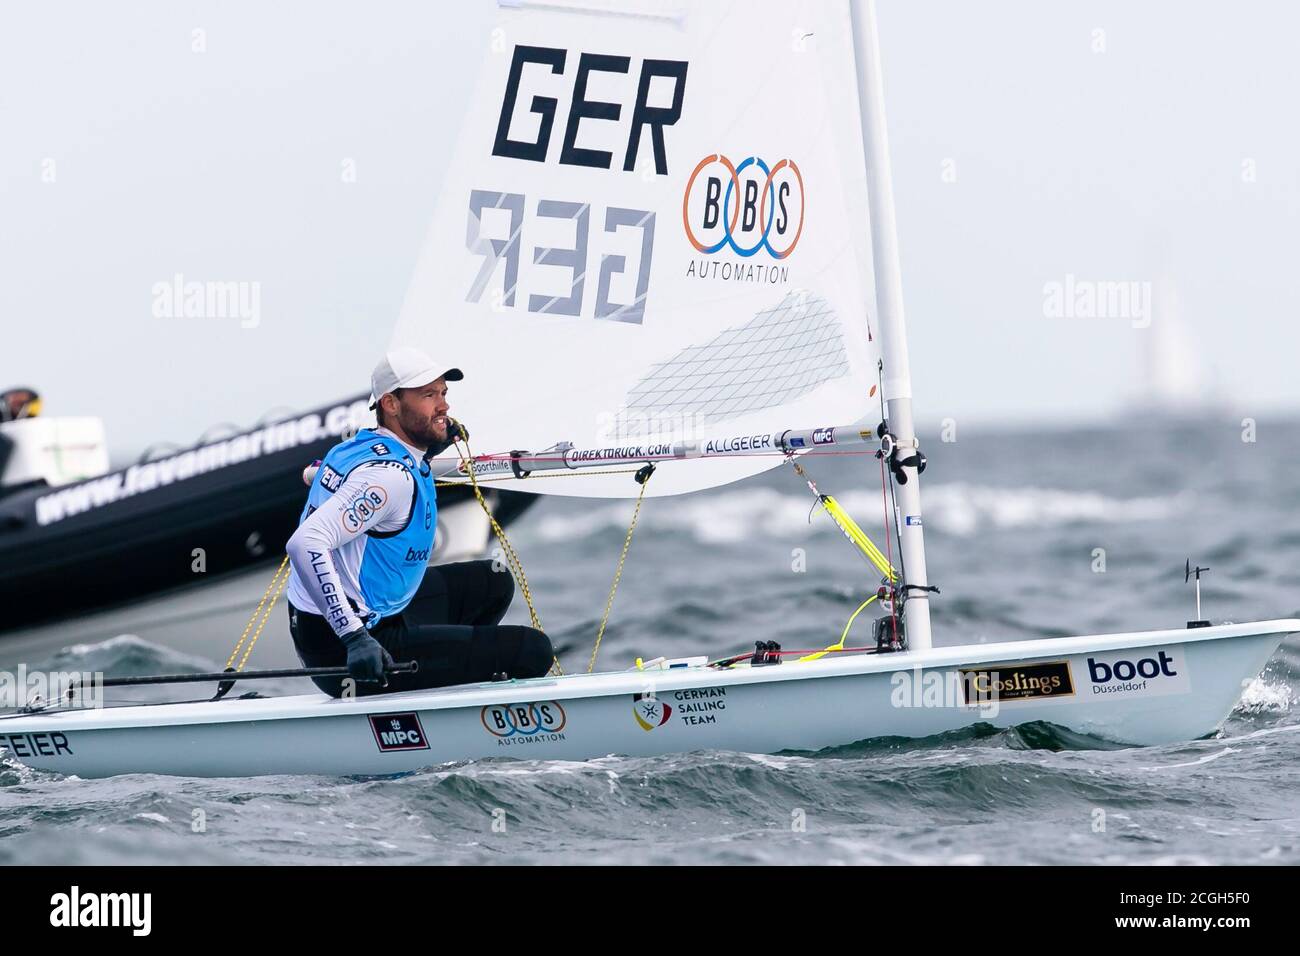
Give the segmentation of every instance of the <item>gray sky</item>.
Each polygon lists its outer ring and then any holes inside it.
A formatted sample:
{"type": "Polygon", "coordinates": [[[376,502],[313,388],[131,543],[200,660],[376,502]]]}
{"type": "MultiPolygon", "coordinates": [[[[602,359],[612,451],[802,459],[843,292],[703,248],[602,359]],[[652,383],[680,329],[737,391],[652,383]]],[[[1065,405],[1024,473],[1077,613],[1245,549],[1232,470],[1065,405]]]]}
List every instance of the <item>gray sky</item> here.
{"type": "MultiPolygon", "coordinates": [[[[248,424],[275,405],[310,406],[359,391],[393,327],[472,85],[493,4],[475,3],[5,3],[0,48],[0,309],[7,337],[0,351],[0,384],[32,384],[43,391],[49,414],[100,414],[116,449],[137,449],[155,440],[189,441],[218,420],[248,424]],[[242,329],[237,319],[158,319],[151,313],[153,286],[176,275],[261,283],[260,325],[242,329]]],[[[883,1],[878,6],[918,421],[1073,421],[1113,416],[1144,390],[1152,330],[1131,319],[1046,316],[1044,284],[1066,280],[1147,282],[1176,290],[1179,307],[1154,316],[1180,328],[1184,394],[1229,402],[1245,416],[1300,408],[1300,382],[1291,367],[1300,351],[1300,126],[1294,121],[1300,85],[1300,8],[1288,3],[883,1]]]]}

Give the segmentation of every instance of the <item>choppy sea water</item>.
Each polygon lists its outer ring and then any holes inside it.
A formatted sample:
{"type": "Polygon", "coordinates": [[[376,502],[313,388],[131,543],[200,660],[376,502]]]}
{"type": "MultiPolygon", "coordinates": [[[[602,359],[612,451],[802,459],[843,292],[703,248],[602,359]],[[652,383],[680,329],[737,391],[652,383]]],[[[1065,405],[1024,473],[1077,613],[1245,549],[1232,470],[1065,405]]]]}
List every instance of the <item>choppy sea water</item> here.
{"type": "MultiPolygon", "coordinates": [[[[1287,642],[1214,738],[1153,748],[1124,748],[1042,724],[917,740],[868,740],[822,753],[763,755],[723,752],[571,762],[501,759],[437,767],[392,779],[273,777],[217,781],[134,775],[92,782],[33,771],[0,757],[0,863],[1208,863],[1300,863],[1300,645],[1287,642]]],[[[1205,616],[1217,622],[1300,616],[1300,497],[1293,472],[1300,425],[1259,419],[1256,442],[1242,442],[1239,420],[1064,431],[960,431],[952,444],[922,435],[931,464],[923,487],[931,578],[944,592],[933,601],[936,643],[955,644],[1180,626],[1194,614],[1193,592],[1181,579],[1186,557],[1212,568],[1204,582],[1205,616]]],[[[601,651],[601,668],[626,668],[636,656],[739,653],[761,637],[795,648],[831,643],[875,579],[826,518],[787,468],[758,479],[693,497],[647,501],[601,651]]],[[[586,664],[632,505],[548,499],[509,533],[524,559],[542,619],[572,671],[586,664]]],[[[244,617],[199,590],[100,623],[44,629],[13,658],[0,638],[0,664],[125,674],[219,668],[226,660],[213,633],[236,639],[244,617]]],[[[881,537],[879,464],[867,457],[840,456],[807,462],[823,490],[835,494],[877,540],[881,537]]],[[[289,639],[278,614],[258,651],[264,667],[285,661],[289,639]]],[[[255,604],[270,568],[223,590],[255,604]]],[[[164,691],[135,691],[134,699],[167,699],[164,691]]],[[[289,681],[262,691],[302,689],[289,681]]]]}

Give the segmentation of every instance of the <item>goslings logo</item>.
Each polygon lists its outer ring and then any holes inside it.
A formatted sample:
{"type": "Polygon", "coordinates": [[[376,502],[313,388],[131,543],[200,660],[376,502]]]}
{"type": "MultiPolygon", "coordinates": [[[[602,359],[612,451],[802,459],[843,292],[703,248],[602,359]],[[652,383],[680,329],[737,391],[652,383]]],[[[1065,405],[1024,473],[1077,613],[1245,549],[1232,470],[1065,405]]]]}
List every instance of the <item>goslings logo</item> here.
{"type": "MultiPolygon", "coordinates": [[[[713,154],[699,161],[688,179],[684,190],[682,211],[685,234],[695,250],[705,257],[726,251],[746,260],[762,251],[773,260],[786,260],[798,245],[805,221],[805,189],[800,168],[787,157],[770,164],[759,156],[749,156],[736,165],[723,154],[713,154]]],[[[692,258],[686,276],[774,284],[788,281],[788,268],[760,262],[751,263],[692,258]]]]}
{"type": "Polygon", "coordinates": [[[555,700],[504,705],[492,705],[481,708],[481,720],[484,728],[498,739],[498,746],[565,740],[566,735],[562,732],[567,723],[567,716],[561,704],[555,700]]]}
{"type": "Polygon", "coordinates": [[[1075,692],[1068,660],[1027,664],[1009,664],[993,665],[980,669],[960,669],[960,674],[965,703],[969,705],[984,704],[991,701],[1008,702],[1012,701],[1073,696],[1075,692]]]}
{"type": "Polygon", "coordinates": [[[648,732],[662,726],[669,720],[673,711],[672,707],[649,694],[634,694],[633,714],[639,726],[644,730],[648,732]]]}

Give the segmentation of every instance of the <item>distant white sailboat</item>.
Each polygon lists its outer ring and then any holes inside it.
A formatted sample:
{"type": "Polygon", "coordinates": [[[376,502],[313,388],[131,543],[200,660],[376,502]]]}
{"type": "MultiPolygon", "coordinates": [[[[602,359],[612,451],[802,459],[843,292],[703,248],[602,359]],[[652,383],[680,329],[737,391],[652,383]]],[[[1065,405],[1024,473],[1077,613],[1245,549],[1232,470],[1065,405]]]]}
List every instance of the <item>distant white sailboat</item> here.
{"type": "Polygon", "coordinates": [[[1204,349],[1198,342],[1188,322],[1178,283],[1172,272],[1165,270],[1154,284],[1151,305],[1151,321],[1148,327],[1134,330],[1138,341],[1140,386],[1125,412],[1126,416],[1137,416],[1146,422],[1161,423],[1221,419],[1230,414],[1229,404],[1217,386],[1213,371],[1205,360],[1204,349]]]}
{"type": "MultiPolygon", "coordinates": [[[[1284,637],[1300,629],[1297,620],[933,648],[916,442],[874,12],[868,3],[535,3],[503,3],[452,167],[395,338],[452,356],[469,374],[456,396],[473,430],[477,479],[534,492],[613,498],[683,494],[738,480],[789,462],[813,468],[818,454],[880,450],[889,468],[891,542],[883,556],[829,497],[819,497],[848,537],[882,572],[863,586],[889,610],[863,654],[839,644],[790,660],[768,645],[736,658],[659,660],[626,670],[338,700],[319,695],[96,710],[51,710],[0,721],[9,749],[32,766],[89,776],[138,771],[199,775],[402,772],[440,762],[503,755],[566,759],[717,749],[750,751],[813,750],[881,736],[924,737],[983,723],[1003,727],[1041,720],[1124,743],[1153,744],[1213,734],[1284,637]],[[655,464],[648,486],[632,476],[655,464]]],[[[772,605],[773,634],[798,620],[800,607],[772,605]]],[[[448,461],[448,478],[464,480],[469,470],[448,461]]],[[[723,629],[718,642],[731,648],[742,638],[723,629]]]]}

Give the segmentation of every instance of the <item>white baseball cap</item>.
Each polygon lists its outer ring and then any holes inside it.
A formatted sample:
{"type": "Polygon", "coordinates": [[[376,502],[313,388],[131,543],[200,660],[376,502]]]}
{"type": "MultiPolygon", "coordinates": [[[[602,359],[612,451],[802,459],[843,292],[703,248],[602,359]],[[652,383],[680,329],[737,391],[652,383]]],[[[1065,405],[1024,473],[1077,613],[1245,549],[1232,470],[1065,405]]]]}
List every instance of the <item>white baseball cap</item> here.
{"type": "Polygon", "coordinates": [[[441,378],[447,381],[460,381],[465,377],[459,368],[441,369],[424,351],[411,347],[400,347],[387,352],[373,370],[371,380],[372,392],[369,408],[374,409],[383,395],[403,388],[421,387],[441,378]]]}

